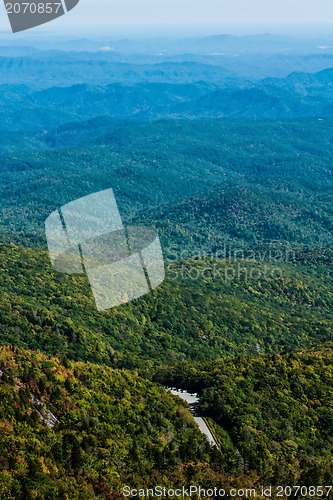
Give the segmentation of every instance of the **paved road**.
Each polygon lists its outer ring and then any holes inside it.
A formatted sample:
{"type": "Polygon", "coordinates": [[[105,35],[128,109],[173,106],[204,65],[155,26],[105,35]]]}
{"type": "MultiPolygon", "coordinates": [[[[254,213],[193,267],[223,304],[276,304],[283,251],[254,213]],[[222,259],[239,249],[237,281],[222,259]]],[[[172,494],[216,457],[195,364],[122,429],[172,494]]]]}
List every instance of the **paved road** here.
{"type": "Polygon", "coordinates": [[[198,426],[201,432],[205,435],[212,446],[217,446],[218,448],[218,443],[217,443],[203,418],[198,415],[196,408],[196,406],[199,402],[199,398],[197,394],[193,394],[182,390],[174,389],[169,389],[172,394],[178,396],[189,404],[192,413],[194,417],[194,419],[198,426]]]}
{"type": "Polygon", "coordinates": [[[206,423],[202,417],[198,417],[194,416],[194,418],[199,427],[200,431],[207,436],[207,437],[209,441],[212,446],[217,446],[218,448],[218,445],[215,440],[206,423]]]}

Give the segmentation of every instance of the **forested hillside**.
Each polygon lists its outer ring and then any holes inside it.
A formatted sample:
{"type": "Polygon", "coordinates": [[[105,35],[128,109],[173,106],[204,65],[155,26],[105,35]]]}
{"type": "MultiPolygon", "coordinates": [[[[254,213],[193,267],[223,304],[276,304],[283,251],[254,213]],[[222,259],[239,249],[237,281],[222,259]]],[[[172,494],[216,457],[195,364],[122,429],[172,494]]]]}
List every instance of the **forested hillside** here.
{"type": "Polygon", "coordinates": [[[180,400],[166,393],[162,387],[138,376],[136,372],[124,372],[100,366],[50,358],[39,353],[11,347],[0,348],[0,396],[2,402],[0,412],[0,480],[2,497],[7,500],[23,500],[27,498],[54,499],[122,498],[123,485],[146,488],[156,486],[181,487],[185,484],[193,484],[208,488],[258,488],[273,484],[272,498],[276,498],[276,485],[299,484],[307,489],[303,497],[314,497],[311,486],[324,485],[325,495],[332,499],[329,489],[333,479],[332,462],[332,343],[283,355],[232,358],[215,364],[205,363],[195,366],[184,364],[155,372],[155,381],[198,390],[202,394],[201,411],[216,421],[215,428],[221,451],[210,447],[195,425],[193,418],[180,400]],[[54,417],[50,424],[50,411],[54,417]]]}
{"type": "Polygon", "coordinates": [[[53,499],[120,499],[123,485],[127,484],[138,487],[147,487],[158,484],[168,486],[175,485],[196,477],[204,484],[206,474],[218,476],[212,468],[214,453],[195,425],[193,418],[183,404],[155,384],[141,378],[134,372],[129,373],[91,364],[78,363],[46,357],[36,352],[7,347],[0,349],[0,477],[1,500],[53,499]],[[50,424],[47,418],[47,412],[52,412],[57,421],[50,424]]]}
{"type": "MultiPolygon", "coordinates": [[[[333,278],[332,272],[333,198],[333,44],[322,36],[307,40],[269,35],[237,37],[227,35],[176,40],[61,40],[46,36],[43,48],[33,41],[25,46],[23,36],[7,47],[0,38],[0,430],[0,500],[121,500],[123,486],[140,487],[197,485],[206,488],[256,488],[256,498],[262,500],[261,487],[301,485],[295,497],[332,499],[333,464],[333,278]],[[78,198],[112,188],[124,224],[157,228],[165,260],[166,277],[161,285],[143,297],[99,313],[86,275],[61,274],[52,268],[45,237],[45,221],[52,212],[78,198]],[[211,447],[199,430],[186,404],[165,390],[166,385],[198,392],[201,404],[194,410],[202,414],[219,447],[211,447]]],[[[206,500],[205,495],[191,497],[206,500]]]]}
{"type": "Polygon", "coordinates": [[[33,152],[14,152],[1,155],[0,187],[2,191],[2,207],[0,217],[0,235],[3,242],[14,242],[41,246],[44,235],[44,222],[50,213],[64,204],[82,196],[108,188],[113,188],[124,220],[156,225],[161,231],[164,246],[178,245],[179,249],[203,245],[208,236],[219,241],[231,240],[236,244],[254,244],[279,239],[293,244],[326,245],[332,241],[332,144],[331,139],[333,124],[331,120],[308,119],[294,121],[212,120],[195,121],[173,120],[139,124],[103,118],[78,125],[74,124],[44,133],[43,143],[54,147],[33,152]]]}
{"type": "Polygon", "coordinates": [[[272,253],[271,258],[263,262],[258,252],[255,261],[212,259],[194,260],[179,262],[170,259],[166,266],[166,279],[162,286],[144,297],[102,313],[97,311],[86,275],[63,275],[53,270],[46,251],[26,249],[13,246],[0,246],[0,328],[2,345],[11,344],[43,351],[53,355],[67,354],[72,359],[103,363],[128,368],[148,368],[154,365],[174,363],[183,359],[195,361],[245,354],[255,355],[257,345],[266,353],[278,352],[284,347],[295,348],[324,340],[332,335],[333,316],[332,251],[327,250],[282,254],[272,253]]]}
{"type": "MultiPolygon", "coordinates": [[[[237,459],[246,473],[257,471],[261,481],[276,485],[331,485],[333,478],[332,458],[333,450],[332,430],[333,424],[333,391],[332,387],[333,367],[333,343],[330,342],[304,350],[299,350],[286,354],[263,356],[258,353],[256,358],[240,357],[214,363],[203,363],[198,365],[184,364],[159,371],[155,375],[155,379],[165,384],[171,384],[200,392],[202,396],[200,408],[204,414],[211,417],[228,433],[237,452],[237,459]]],[[[229,443],[225,433],[224,440],[229,443]]]]}

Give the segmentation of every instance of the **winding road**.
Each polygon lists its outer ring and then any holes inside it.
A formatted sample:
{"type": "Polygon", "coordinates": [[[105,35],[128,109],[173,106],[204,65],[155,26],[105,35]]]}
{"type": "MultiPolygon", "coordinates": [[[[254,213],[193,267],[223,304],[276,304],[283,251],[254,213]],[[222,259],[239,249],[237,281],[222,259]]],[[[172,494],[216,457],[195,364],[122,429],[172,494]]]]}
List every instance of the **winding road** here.
{"type": "Polygon", "coordinates": [[[194,417],[194,419],[198,426],[201,432],[207,437],[210,444],[219,448],[219,446],[204,419],[198,414],[197,406],[199,402],[199,398],[197,394],[193,394],[183,390],[175,389],[167,389],[174,395],[178,396],[189,404],[191,411],[194,417]]]}

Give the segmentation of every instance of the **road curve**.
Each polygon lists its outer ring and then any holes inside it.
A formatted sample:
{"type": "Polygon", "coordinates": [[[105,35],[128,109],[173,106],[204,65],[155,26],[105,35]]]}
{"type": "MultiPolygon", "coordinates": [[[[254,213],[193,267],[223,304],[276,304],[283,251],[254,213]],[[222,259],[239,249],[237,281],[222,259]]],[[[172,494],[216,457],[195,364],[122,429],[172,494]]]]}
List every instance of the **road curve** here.
{"type": "Polygon", "coordinates": [[[219,446],[209,428],[203,417],[198,414],[197,405],[199,402],[199,398],[197,394],[193,394],[186,391],[181,390],[177,389],[166,389],[174,395],[178,396],[182,399],[189,404],[192,415],[193,414],[195,422],[196,422],[200,430],[207,438],[210,444],[219,448],[219,446]]]}

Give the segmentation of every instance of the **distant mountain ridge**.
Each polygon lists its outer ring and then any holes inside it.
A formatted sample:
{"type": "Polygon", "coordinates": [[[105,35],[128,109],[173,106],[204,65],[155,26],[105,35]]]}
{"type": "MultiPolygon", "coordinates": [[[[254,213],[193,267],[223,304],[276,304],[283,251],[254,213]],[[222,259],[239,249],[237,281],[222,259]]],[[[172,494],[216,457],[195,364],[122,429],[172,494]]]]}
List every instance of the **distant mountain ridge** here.
{"type": "Polygon", "coordinates": [[[303,53],[310,54],[314,53],[333,52],[333,44],[332,37],[307,37],[282,35],[267,33],[238,36],[229,34],[218,33],[213,35],[208,35],[181,37],[152,37],[131,39],[127,38],[117,39],[113,37],[102,35],[100,37],[76,39],[72,37],[63,37],[59,38],[47,36],[39,37],[38,39],[28,38],[13,39],[8,46],[8,39],[0,39],[0,49],[8,53],[17,54],[38,53],[57,50],[71,52],[88,52],[92,54],[102,52],[124,54],[155,54],[162,51],[168,55],[191,54],[207,54],[207,51],[217,51],[222,49],[226,53],[232,54],[236,51],[250,53],[254,51],[265,53],[274,53],[290,51],[294,53],[303,53]]]}
{"type": "Polygon", "coordinates": [[[100,40],[40,37],[38,39],[22,38],[8,42],[8,38],[0,39],[0,84],[26,84],[32,86],[37,90],[53,86],[68,86],[81,83],[102,84],[119,83],[134,84],[139,82],[174,83],[193,83],[203,80],[210,83],[220,84],[230,77],[257,81],[264,78],[284,78],[293,71],[312,73],[333,67],[333,42],[323,37],[308,39],[267,34],[244,36],[240,37],[223,34],[212,36],[202,36],[179,39],[175,38],[154,38],[142,40],[117,40],[101,36],[100,40]]]}
{"type": "MultiPolygon", "coordinates": [[[[135,119],[141,121],[147,121],[168,118],[188,118],[192,119],[232,117],[266,119],[294,119],[304,117],[333,117],[333,68],[312,74],[295,72],[283,79],[267,79],[257,82],[229,78],[219,83],[209,83],[207,74],[202,75],[205,80],[199,82],[183,84],[171,83],[115,83],[106,85],[84,84],[63,87],[55,86],[37,91],[24,84],[16,85],[8,84],[0,86],[0,117],[2,130],[16,130],[34,131],[54,128],[70,122],[86,121],[101,116],[108,116],[119,119],[135,119]]],[[[195,68],[195,63],[189,63],[186,69],[195,68]]],[[[161,65],[159,70],[166,67],[161,65]]]]}

